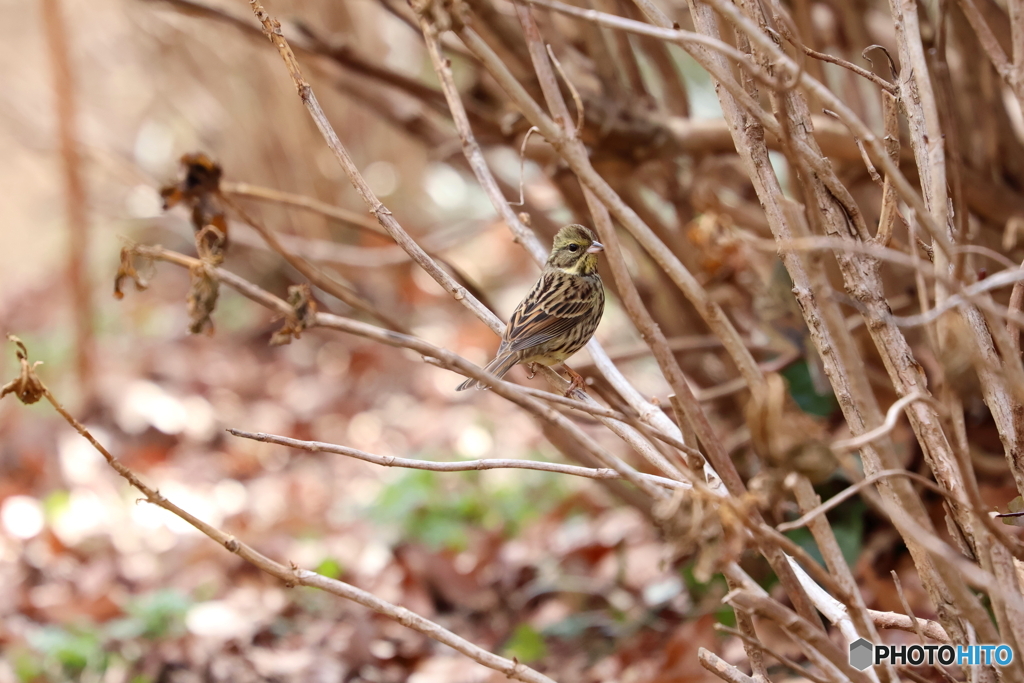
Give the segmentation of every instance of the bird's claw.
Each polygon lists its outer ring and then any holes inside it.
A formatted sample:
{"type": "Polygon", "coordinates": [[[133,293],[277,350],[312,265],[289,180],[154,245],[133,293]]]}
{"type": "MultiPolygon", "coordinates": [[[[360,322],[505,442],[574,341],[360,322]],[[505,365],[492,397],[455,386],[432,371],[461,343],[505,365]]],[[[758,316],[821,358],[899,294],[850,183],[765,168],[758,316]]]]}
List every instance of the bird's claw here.
{"type": "Polygon", "coordinates": [[[586,394],[585,387],[586,385],[584,377],[574,371],[566,365],[563,366],[570,377],[570,383],[564,394],[565,397],[569,397],[578,390],[586,394]]]}

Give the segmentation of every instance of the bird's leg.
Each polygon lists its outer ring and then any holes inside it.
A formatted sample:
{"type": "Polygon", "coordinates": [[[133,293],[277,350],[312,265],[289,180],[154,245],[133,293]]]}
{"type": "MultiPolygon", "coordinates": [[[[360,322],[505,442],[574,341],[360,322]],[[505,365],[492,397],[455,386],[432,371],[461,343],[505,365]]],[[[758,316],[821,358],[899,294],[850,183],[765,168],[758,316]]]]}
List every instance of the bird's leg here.
{"type": "Polygon", "coordinates": [[[563,367],[569,376],[570,376],[571,382],[564,395],[568,397],[577,390],[583,391],[585,394],[585,381],[584,377],[574,371],[567,365],[563,363],[563,367]]]}
{"type": "Polygon", "coordinates": [[[537,370],[536,368],[537,364],[535,363],[527,363],[526,366],[528,370],[528,379],[532,380],[536,376],[537,370]]]}

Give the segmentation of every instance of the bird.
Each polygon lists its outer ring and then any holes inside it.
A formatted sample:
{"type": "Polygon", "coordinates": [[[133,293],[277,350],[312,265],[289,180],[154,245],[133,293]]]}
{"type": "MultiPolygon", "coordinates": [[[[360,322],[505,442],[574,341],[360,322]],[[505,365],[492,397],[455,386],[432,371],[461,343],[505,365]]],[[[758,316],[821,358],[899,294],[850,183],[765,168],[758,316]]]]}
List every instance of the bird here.
{"type": "MultiPolygon", "coordinates": [[[[515,364],[554,366],[562,362],[572,381],[566,395],[583,386],[583,378],[563,363],[585,345],[593,335],[602,317],[605,303],[605,290],[597,269],[597,255],[605,249],[590,229],[577,223],[561,227],[554,239],[552,249],[540,277],[525,298],[517,307],[508,323],[495,357],[483,369],[501,379],[515,364]]],[[[471,378],[462,383],[456,390],[461,391],[472,387],[486,388],[485,384],[471,378]]]]}

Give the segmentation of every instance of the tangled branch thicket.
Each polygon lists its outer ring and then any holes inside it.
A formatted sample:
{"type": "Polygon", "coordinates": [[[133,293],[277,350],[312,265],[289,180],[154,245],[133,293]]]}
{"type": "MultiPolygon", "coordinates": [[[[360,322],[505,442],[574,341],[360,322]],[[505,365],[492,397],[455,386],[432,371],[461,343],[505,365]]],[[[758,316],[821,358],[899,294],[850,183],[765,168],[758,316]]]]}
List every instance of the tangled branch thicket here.
{"type": "MultiPolygon", "coordinates": [[[[300,20],[282,21],[256,0],[249,16],[196,0],[167,0],[159,7],[273,44],[302,104],[374,221],[315,199],[245,184],[239,168],[220,168],[202,155],[186,158],[186,180],[164,196],[192,207],[199,259],[151,246],[126,246],[118,281],[136,277],[138,261],[164,261],[190,270],[192,331],[208,329],[222,285],[233,289],[284,318],[274,343],[286,343],[317,326],[412,351],[442,368],[491,384],[492,392],[531,415],[572,465],[494,461],[428,466],[439,471],[516,465],[593,478],[652,520],[676,558],[693,558],[699,578],[724,573],[748,664],[745,671],[702,649],[700,664],[725,681],[768,681],[772,660],[816,681],[920,679],[921,673],[890,665],[858,672],[837,640],[884,642],[883,629],[900,629],[937,642],[1024,645],[1024,544],[997,519],[978,485],[981,464],[1024,489],[1024,375],[1019,342],[1024,286],[1018,237],[1024,214],[1024,6],[1020,0],[960,0],[956,3],[775,0],[601,0],[575,5],[555,0],[379,1],[366,8],[376,22],[415,33],[433,74],[415,79],[370,56],[356,35],[338,39],[300,20]],[[375,258],[420,268],[497,335],[504,327],[476,284],[444,260],[436,235],[418,234],[378,199],[348,152],[347,130],[335,127],[316,94],[333,87],[477,181],[515,241],[540,265],[551,235],[566,218],[593,226],[605,246],[604,281],[643,345],[614,355],[591,341],[588,390],[563,397],[566,380],[546,369],[552,393],[494,379],[453,351],[419,338],[360,283],[375,258]],[[824,512],[815,485],[830,479],[851,486],[836,502],[856,494],[893,527],[910,553],[936,619],[872,609],[824,512]],[[294,286],[283,299],[222,267],[233,220],[246,223],[312,285],[346,305],[347,317],[320,311],[309,285],[294,286]],[[405,254],[288,238],[242,205],[254,199],[319,213],[361,231],[387,235],[405,254]],[[820,397],[833,392],[842,419],[826,420],[805,412],[779,371],[803,358],[820,397]],[[652,354],[668,398],[658,403],[635,387],[625,362],[652,354]],[[806,660],[795,663],[758,637],[769,622],[797,643],[806,660]],[[710,77],[723,118],[698,119],[700,79],[710,77]],[[767,593],[748,573],[752,553],[767,561],[781,588],[767,593]],[[974,442],[976,432],[993,424],[1006,458],[1001,465],[974,442]],[[805,526],[825,565],[782,532],[805,526]],[[509,177],[509,157],[530,161],[531,181],[509,177]],[[943,499],[944,524],[930,517],[927,495],[943,499]],[[905,469],[918,450],[925,464],[917,473],[905,469]],[[580,415],[598,421],[606,430],[582,429],[580,415]]],[[[355,599],[520,680],[551,680],[532,669],[477,649],[449,632],[334,580],[271,562],[215,528],[202,530],[274,575],[355,599]]],[[[234,430],[233,435],[396,466],[417,464],[348,447],[234,430]]],[[[964,667],[960,674],[973,681],[1024,681],[1020,658],[1006,668],[964,667]]]]}

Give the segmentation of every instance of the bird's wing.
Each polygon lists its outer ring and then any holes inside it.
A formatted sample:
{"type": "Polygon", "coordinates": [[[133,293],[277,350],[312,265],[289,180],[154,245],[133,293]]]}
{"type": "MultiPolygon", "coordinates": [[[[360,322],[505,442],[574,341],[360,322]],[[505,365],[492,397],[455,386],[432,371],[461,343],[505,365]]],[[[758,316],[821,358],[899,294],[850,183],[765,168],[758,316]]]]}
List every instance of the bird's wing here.
{"type": "Polygon", "coordinates": [[[512,352],[536,347],[556,338],[580,322],[581,317],[593,308],[594,286],[601,286],[590,278],[570,277],[558,271],[545,271],[527,296],[514,312],[508,324],[502,345],[503,349],[512,352]]]}

